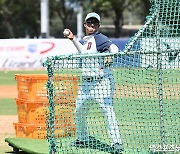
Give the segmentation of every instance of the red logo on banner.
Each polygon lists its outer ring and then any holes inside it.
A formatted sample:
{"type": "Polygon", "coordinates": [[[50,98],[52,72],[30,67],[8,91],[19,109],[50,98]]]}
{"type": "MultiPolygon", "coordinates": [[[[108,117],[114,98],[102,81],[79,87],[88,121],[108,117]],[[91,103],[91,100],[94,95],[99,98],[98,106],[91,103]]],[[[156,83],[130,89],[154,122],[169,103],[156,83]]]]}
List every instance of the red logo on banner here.
{"type": "Polygon", "coordinates": [[[55,44],[51,42],[41,42],[45,44],[50,44],[50,48],[49,46],[47,49],[40,51],[40,54],[43,54],[48,52],[54,48],[55,44]]]}

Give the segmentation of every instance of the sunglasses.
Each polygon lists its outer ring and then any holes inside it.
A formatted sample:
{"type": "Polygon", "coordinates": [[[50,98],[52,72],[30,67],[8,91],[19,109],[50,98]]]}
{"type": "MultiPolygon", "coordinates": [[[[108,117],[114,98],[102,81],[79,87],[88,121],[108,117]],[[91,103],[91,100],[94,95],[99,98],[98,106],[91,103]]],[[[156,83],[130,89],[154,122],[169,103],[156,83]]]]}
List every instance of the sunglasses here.
{"type": "Polygon", "coordinates": [[[91,18],[87,20],[86,23],[88,25],[94,24],[92,25],[97,26],[99,25],[99,21],[98,20],[94,18],[91,18]]]}

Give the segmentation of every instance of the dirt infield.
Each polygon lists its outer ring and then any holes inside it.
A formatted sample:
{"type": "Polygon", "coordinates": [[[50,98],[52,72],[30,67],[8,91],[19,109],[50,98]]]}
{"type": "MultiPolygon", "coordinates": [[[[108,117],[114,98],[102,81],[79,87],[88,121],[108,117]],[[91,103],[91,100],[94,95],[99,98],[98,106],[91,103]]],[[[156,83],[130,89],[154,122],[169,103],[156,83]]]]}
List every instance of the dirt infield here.
{"type": "MultiPolygon", "coordinates": [[[[12,150],[12,148],[8,146],[9,145],[5,142],[5,138],[11,137],[15,137],[15,130],[13,124],[14,123],[18,122],[18,116],[16,115],[0,115],[0,150],[1,148],[0,153],[11,152],[12,150]]],[[[17,86],[0,86],[0,98],[16,98],[17,96],[17,86]]]]}
{"type": "Polygon", "coordinates": [[[14,122],[15,124],[18,120],[18,119],[17,115],[0,115],[0,150],[1,148],[0,153],[7,153],[12,152],[12,147],[8,146],[9,145],[5,142],[5,138],[8,138],[15,137],[15,130],[13,124],[14,122]]]}
{"type": "Polygon", "coordinates": [[[16,98],[17,96],[17,86],[0,86],[0,98],[16,98]]]}
{"type": "Polygon", "coordinates": [[[13,126],[13,123],[15,123],[19,120],[18,119],[17,115],[0,115],[0,134],[9,133],[15,133],[15,130],[13,126]]]}
{"type": "MultiPolygon", "coordinates": [[[[158,85],[146,84],[137,84],[135,85],[120,85],[115,87],[115,98],[130,98],[147,99],[158,99],[159,95],[158,94],[158,85]]],[[[177,99],[179,98],[179,94],[180,88],[179,90],[180,84],[164,84],[162,88],[163,88],[162,92],[163,94],[163,98],[166,99],[177,99]]]]}
{"type": "MultiPolygon", "coordinates": [[[[148,97],[152,98],[152,97],[156,98],[158,97],[157,95],[158,91],[158,87],[154,85],[144,84],[139,84],[135,85],[123,85],[116,87],[115,97],[119,97],[123,98],[125,97],[136,98],[143,97],[148,98],[148,97]]],[[[179,97],[179,89],[180,85],[178,84],[172,85],[174,84],[165,84],[163,88],[164,90],[164,96],[166,97],[170,97],[171,99],[175,99],[179,97]]],[[[17,98],[17,86],[0,86],[0,98],[17,98]]]]}

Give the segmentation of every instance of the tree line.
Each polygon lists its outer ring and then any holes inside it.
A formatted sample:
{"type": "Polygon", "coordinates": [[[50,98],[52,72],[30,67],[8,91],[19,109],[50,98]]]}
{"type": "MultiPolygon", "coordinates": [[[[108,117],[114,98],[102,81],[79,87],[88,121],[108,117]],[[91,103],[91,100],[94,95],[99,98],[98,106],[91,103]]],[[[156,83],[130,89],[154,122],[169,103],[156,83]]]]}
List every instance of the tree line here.
{"type": "MultiPolygon", "coordinates": [[[[150,6],[150,0],[85,0],[87,1],[81,0],[49,0],[50,35],[53,37],[61,37],[60,33],[62,33],[63,29],[67,27],[72,29],[76,32],[76,15],[78,11],[78,7],[80,4],[83,8],[83,17],[89,12],[93,11],[99,13],[103,19],[109,19],[108,23],[109,22],[114,25],[115,29],[114,30],[114,37],[121,37],[121,31],[122,27],[125,23],[125,14],[130,11],[132,16],[133,13],[138,20],[139,20],[139,24],[143,24],[145,20],[146,15],[148,15],[150,6]]],[[[0,0],[0,38],[21,38],[28,37],[32,38],[37,37],[37,38],[41,35],[40,28],[40,0],[19,0],[15,1],[9,0],[0,0]]]]}

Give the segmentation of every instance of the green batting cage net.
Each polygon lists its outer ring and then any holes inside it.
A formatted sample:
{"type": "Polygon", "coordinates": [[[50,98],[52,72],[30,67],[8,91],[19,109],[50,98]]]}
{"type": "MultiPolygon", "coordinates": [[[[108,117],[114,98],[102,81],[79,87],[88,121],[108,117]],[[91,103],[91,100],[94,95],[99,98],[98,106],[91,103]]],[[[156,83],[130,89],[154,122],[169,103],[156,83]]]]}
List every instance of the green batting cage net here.
{"type": "Polygon", "coordinates": [[[103,53],[84,55],[69,55],[49,57],[45,63],[48,75],[47,89],[48,89],[49,106],[47,114],[47,137],[49,145],[49,153],[82,154],[110,153],[115,154],[122,153],[178,153],[180,144],[180,131],[179,127],[180,119],[180,56],[180,0],[151,0],[152,6],[144,26],[132,37],[124,50],[117,53],[103,53]]]}

